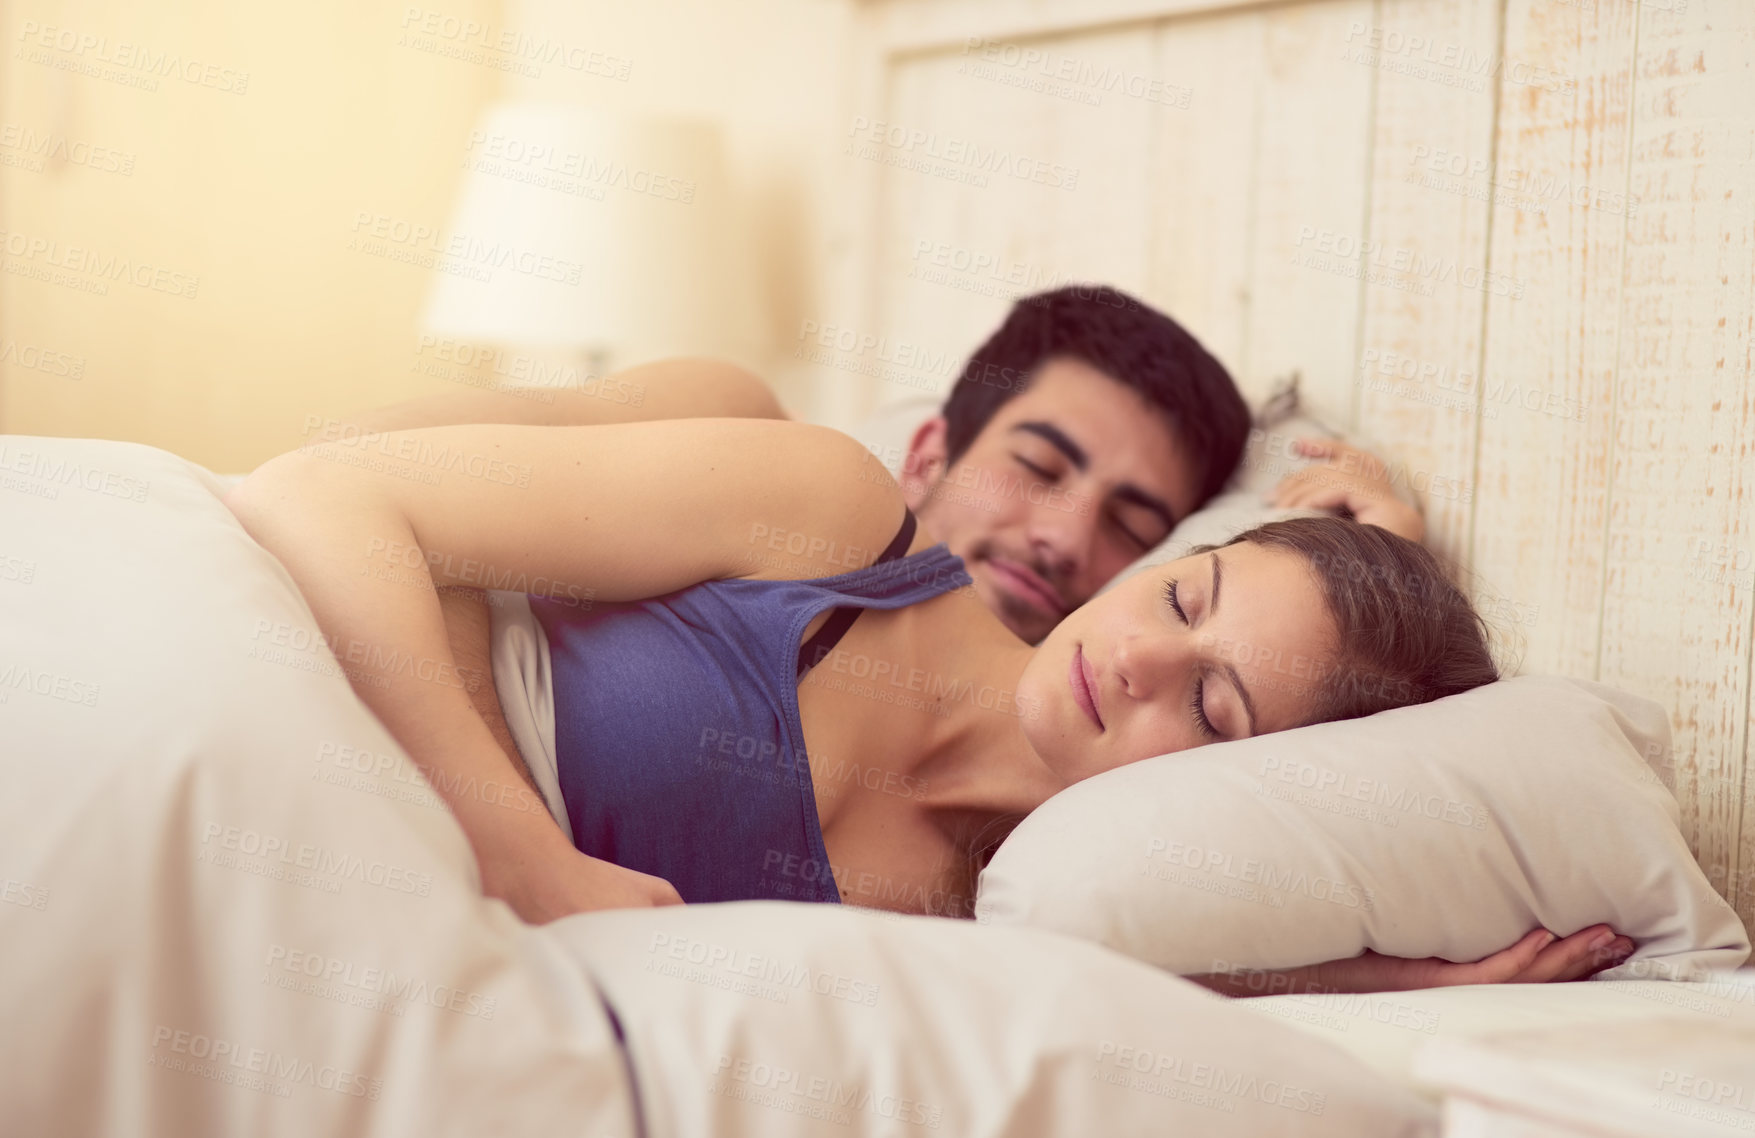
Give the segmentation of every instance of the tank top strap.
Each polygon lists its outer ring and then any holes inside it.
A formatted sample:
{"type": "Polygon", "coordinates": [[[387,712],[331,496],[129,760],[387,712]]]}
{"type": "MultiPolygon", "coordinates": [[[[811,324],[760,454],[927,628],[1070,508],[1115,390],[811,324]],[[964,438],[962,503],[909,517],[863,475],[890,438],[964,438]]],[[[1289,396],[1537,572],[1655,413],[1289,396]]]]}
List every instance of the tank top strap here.
{"type": "MultiPolygon", "coordinates": [[[[819,630],[804,644],[800,646],[797,656],[796,673],[800,677],[835,648],[864,609],[855,606],[841,606],[834,609],[819,630]]],[[[896,560],[904,556],[912,543],[917,527],[917,520],[910,507],[905,509],[904,520],[892,541],[877,557],[875,565],[896,560]]]]}

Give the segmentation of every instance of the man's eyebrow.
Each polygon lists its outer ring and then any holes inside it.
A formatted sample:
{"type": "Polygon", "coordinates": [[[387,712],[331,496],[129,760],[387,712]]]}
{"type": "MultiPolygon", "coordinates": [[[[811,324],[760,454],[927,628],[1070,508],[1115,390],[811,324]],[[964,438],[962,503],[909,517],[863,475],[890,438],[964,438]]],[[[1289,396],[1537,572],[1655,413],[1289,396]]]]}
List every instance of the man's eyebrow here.
{"type": "MultiPolygon", "coordinates": [[[[1242,683],[1240,675],[1231,663],[1227,662],[1222,665],[1222,669],[1237,692],[1245,710],[1251,737],[1256,734],[1256,717],[1251,696],[1242,683]]],[[[1221,564],[1216,552],[1211,554],[1212,572],[1211,589],[1207,609],[1207,617],[1216,614],[1219,603],[1221,583],[1221,564]]]]}
{"type": "Polygon", "coordinates": [[[1055,425],[1042,421],[1023,421],[1010,428],[1014,431],[1022,431],[1034,434],[1044,439],[1061,451],[1072,464],[1082,472],[1089,467],[1089,456],[1085,450],[1055,425]]]}
{"type": "MultiPolygon", "coordinates": [[[[1027,432],[1041,437],[1062,452],[1075,468],[1082,472],[1089,467],[1089,455],[1080,445],[1054,424],[1044,421],[1024,421],[1014,425],[1010,430],[1027,432]]],[[[1174,529],[1177,521],[1174,510],[1167,502],[1131,483],[1124,483],[1115,490],[1114,497],[1135,504],[1160,516],[1167,530],[1174,529]]]]}

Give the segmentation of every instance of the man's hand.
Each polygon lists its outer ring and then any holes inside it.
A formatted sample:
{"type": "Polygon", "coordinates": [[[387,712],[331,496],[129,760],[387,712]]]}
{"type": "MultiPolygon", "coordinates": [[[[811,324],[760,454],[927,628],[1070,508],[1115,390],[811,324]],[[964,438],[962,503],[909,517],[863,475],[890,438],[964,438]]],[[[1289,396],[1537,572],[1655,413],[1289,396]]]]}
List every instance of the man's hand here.
{"type": "Polygon", "coordinates": [[[1376,525],[1417,543],[1424,537],[1425,527],[1419,512],[1396,497],[1391,486],[1386,465],[1372,454],[1335,440],[1300,438],[1293,444],[1301,455],[1326,460],[1286,476],[1267,496],[1268,503],[1285,508],[1324,509],[1346,509],[1359,523],[1376,525]]]}
{"type": "Polygon", "coordinates": [[[1536,929],[1510,947],[1474,963],[1457,963],[1437,958],[1411,959],[1380,955],[1368,949],[1358,957],[1313,966],[1312,980],[1319,989],[1344,992],[1373,992],[1494,983],[1533,983],[1580,980],[1623,961],[1633,950],[1633,942],[1606,925],[1596,925],[1561,939],[1544,929],[1536,929]]]}
{"type": "Polygon", "coordinates": [[[1185,977],[1226,995],[1249,996],[1303,993],[1365,993],[1493,983],[1533,983],[1580,980],[1624,961],[1633,952],[1633,942],[1606,925],[1594,925],[1561,939],[1544,929],[1536,929],[1506,949],[1473,963],[1458,963],[1434,957],[1415,959],[1386,956],[1367,949],[1355,957],[1294,969],[1248,971],[1185,977]]]}

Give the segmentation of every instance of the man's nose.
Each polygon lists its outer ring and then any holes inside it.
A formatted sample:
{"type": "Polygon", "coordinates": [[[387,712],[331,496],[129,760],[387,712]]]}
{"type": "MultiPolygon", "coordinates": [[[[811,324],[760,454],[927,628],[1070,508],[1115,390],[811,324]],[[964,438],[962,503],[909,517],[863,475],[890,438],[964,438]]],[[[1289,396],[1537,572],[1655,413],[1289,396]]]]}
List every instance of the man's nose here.
{"type": "Polygon", "coordinates": [[[1082,579],[1093,560],[1096,525],[1089,509],[1082,512],[1071,507],[1074,500],[1061,495],[1032,503],[1028,531],[1033,550],[1049,568],[1055,583],[1073,604],[1082,603],[1094,589],[1093,584],[1082,579]]]}

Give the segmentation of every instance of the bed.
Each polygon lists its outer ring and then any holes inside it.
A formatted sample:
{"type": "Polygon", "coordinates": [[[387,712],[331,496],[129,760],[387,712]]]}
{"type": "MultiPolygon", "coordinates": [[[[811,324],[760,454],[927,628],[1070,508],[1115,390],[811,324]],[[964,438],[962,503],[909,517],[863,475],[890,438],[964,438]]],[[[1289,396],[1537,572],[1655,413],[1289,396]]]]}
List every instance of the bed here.
{"type": "Polygon", "coordinates": [[[0,671],[0,900],[0,1091],[11,1132],[26,1134],[577,1134],[600,1138],[936,1133],[976,1137],[1092,1134],[1436,1134],[1437,1104],[1409,1075],[1408,1046],[1505,1027],[1625,1019],[1656,1010],[1744,1022],[1755,1010],[1707,983],[1603,982],[1526,991],[1484,990],[1232,1001],[1091,940],[1045,929],[772,901],[585,914],[533,928],[481,893],[475,859],[447,808],[351,690],[286,572],[235,524],[210,471],[135,443],[0,437],[0,612],[9,636],[0,671]]]}

